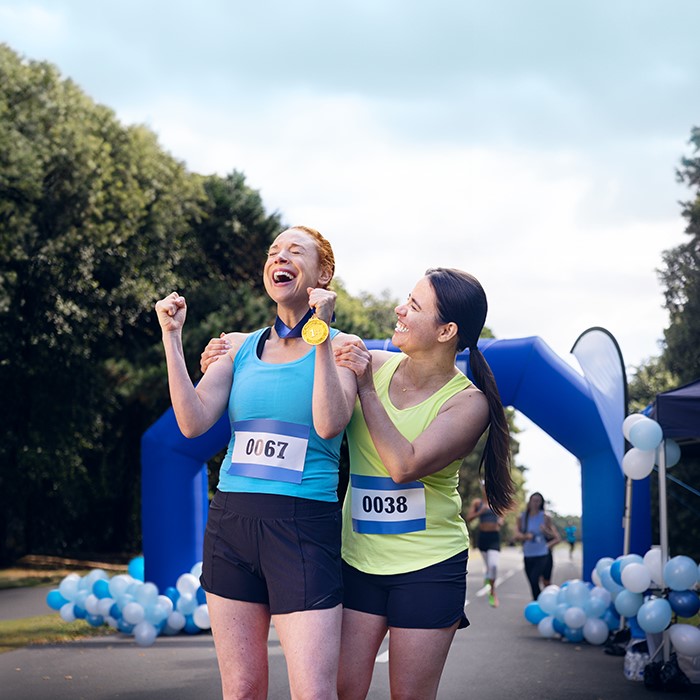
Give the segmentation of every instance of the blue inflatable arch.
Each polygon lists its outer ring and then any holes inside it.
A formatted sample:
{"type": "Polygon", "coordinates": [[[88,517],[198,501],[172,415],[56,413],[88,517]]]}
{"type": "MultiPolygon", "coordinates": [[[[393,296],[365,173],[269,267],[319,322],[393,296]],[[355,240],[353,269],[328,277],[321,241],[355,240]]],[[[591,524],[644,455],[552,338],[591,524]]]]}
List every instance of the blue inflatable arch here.
{"type": "MultiPolygon", "coordinates": [[[[479,341],[479,347],[493,370],[504,406],[511,406],[525,415],[577,458],[581,465],[583,556],[583,576],[588,580],[598,559],[605,556],[616,557],[623,553],[623,528],[625,479],[597,409],[588,381],[553,352],[540,337],[479,341]]],[[[206,462],[227,445],[230,435],[228,418],[225,414],[210,431],[196,439],[187,439],[179,432],[173,412],[170,408],[142,436],[142,523],[145,578],[163,589],[174,584],[182,573],[188,572],[202,557],[202,545],[208,509],[208,487],[206,462]]],[[[643,554],[649,549],[651,538],[649,479],[633,482],[633,502],[630,551],[643,554]]],[[[458,367],[468,375],[468,350],[457,356],[458,367]]],[[[368,347],[396,350],[388,341],[367,341],[368,347]]]]}

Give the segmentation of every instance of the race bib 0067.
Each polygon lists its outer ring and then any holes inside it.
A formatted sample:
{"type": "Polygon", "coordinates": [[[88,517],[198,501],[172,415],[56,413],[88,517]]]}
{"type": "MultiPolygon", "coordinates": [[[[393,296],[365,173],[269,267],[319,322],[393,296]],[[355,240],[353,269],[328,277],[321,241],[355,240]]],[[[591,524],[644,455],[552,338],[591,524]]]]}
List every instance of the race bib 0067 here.
{"type": "Polygon", "coordinates": [[[229,470],[229,474],[301,484],[310,430],[309,426],[267,419],[256,419],[234,422],[232,427],[235,433],[235,440],[229,470]]]}

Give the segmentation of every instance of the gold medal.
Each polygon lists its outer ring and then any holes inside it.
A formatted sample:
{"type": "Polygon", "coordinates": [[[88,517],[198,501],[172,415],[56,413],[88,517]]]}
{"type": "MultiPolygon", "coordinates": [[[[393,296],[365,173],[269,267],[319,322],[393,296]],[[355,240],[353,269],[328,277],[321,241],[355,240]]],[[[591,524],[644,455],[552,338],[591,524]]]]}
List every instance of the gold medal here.
{"type": "Polygon", "coordinates": [[[310,345],[319,345],[325,341],[329,334],[329,329],[327,324],[319,318],[311,317],[303,327],[301,333],[303,340],[310,345]]]}

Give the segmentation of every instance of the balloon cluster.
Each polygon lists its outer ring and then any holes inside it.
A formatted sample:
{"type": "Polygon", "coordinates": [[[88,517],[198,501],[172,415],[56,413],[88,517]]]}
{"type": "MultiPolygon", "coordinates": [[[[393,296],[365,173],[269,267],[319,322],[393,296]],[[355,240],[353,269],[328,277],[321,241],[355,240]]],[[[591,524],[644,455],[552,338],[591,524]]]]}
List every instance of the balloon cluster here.
{"type": "Polygon", "coordinates": [[[669,438],[663,440],[663,432],[661,426],[656,421],[638,413],[627,416],[623,422],[622,429],[625,439],[633,445],[623,456],[622,467],[624,474],[632,480],[638,480],[643,479],[650,475],[655,464],[658,464],[658,449],[663,441],[666,467],[672,467],[680,461],[681,453],[679,445],[673,440],[669,438]]]}
{"type": "Polygon", "coordinates": [[[673,557],[663,564],[660,549],[652,548],[643,557],[636,554],[623,555],[616,559],[605,557],[598,560],[592,573],[592,583],[575,580],[565,582],[561,587],[550,585],[541,592],[537,599],[526,606],[524,612],[525,618],[537,626],[541,635],[548,638],[560,637],[573,642],[585,641],[595,645],[604,644],[611,632],[620,628],[620,618],[624,617],[635,638],[668,630],[670,640],[679,653],[693,657],[700,655],[700,630],[697,626],[678,622],[679,618],[691,618],[700,611],[700,597],[697,587],[700,582],[700,566],[692,558],[682,555],[673,557]]]}
{"type": "Polygon", "coordinates": [[[110,577],[103,569],[94,569],[82,577],[72,572],[62,579],[58,587],[48,592],[46,600],[49,607],[57,611],[62,619],[68,623],[83,618],[90,626],[99,627],[106,624],[118,631],[133,636],[137,644],[144,647],[152,645],[159,634],[172,635],[180,633],[196,634],[211,628],[204,591],[199,584],[201,562],[195,565],[192,570],[179,576],[175,586],[167,587],[161,594],[155,584],[144,581],[144,557],[136,557],[128,563],[128,574],[120,574],[110,577]]]}
{"type": "Polygon", "coordinates": [[[539,633],[546,638],[559,638],[572,642],[580,642],[584,640],[594,645],[604,644],[611,632],[619,626],[620,617],[612,605],[612,594],[602,586],[594,586],[578,579],[565,581],[561,586],[549,585],[541,592],[536,600],[525,606],[524,615],[527,621],[537,626],[539,633]]]}

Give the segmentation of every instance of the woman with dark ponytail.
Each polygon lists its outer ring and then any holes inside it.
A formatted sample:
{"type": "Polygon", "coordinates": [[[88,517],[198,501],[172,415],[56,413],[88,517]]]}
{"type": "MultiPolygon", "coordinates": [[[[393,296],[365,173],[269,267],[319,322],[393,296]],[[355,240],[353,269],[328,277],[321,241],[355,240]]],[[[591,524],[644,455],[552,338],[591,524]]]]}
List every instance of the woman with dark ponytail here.
{"type": "Polygon", "coordinates": [[[347,430],[350,459],[350,479],[343,510],[343,563],[344,605],[338,690],[340,700],[365,698],[370,686],[376,653],[388,629],[391,696],[435,698],[444,664],[456,630],[469,625],[464,613],[469,535],[461,513],[462,502],[457,489],[461,461],[472,452],[484,431],[489,431],[481,461],[487,501],[498,516],[513,506],[514,485],[510,476],[509,428],[492,371],[476,344],[486,319],[487,303],[483,288],[473,276],[455,269],[429,269],[416,284],[407,301],[395,309],[398,318],[392,341],[401,352],[368,351],[361,341],[352,341],[334,349],[337,365],[351,369],[356,375],[359,399],[347,430]],[[468,347],[473,384],[455,365],[456,354],[468,347]]]}

